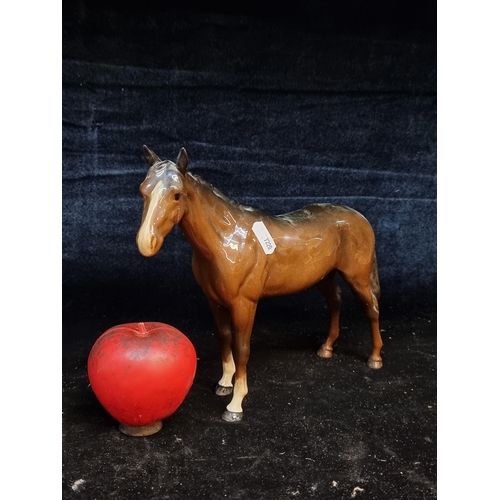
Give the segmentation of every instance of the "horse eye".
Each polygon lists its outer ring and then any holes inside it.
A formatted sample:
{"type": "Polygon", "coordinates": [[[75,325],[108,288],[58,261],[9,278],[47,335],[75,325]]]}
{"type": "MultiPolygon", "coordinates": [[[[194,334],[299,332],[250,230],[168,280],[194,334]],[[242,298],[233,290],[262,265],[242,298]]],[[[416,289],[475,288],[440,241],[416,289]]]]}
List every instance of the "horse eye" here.
{"type": "Polygon", "coordinates": [[[174,197],[175,201],[178,201],[180,198],[180,193],[175,193],[174,197]]]}

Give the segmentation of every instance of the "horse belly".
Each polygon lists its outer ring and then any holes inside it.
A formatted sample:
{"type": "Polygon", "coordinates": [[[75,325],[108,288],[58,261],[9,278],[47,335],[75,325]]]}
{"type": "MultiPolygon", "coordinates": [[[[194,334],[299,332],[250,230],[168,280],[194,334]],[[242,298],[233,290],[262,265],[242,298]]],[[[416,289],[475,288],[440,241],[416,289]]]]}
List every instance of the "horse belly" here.
{"type": "Polygon", "coordinates": [[[287,295],[307,289],[320,281],[332,270],[336,267],[337,259],[336,244],[330,240],[326,242],[318,238],[314,241],[307,244],[299,244],[295,242],[292,246],[283,245],[273,254],[273,258],[269,259],[268,276],[263,292],[263,296],[287,295]]]}
{"type": "Polygon", "coordinates": [[[333,268],[327,268],[324,272],[312,274],[305,276],[282,275],[278,277],[270,278],[267,282],[261,297],[267,297],[293,294],[307,289],[313,286],[323,279],[333,268]]]}

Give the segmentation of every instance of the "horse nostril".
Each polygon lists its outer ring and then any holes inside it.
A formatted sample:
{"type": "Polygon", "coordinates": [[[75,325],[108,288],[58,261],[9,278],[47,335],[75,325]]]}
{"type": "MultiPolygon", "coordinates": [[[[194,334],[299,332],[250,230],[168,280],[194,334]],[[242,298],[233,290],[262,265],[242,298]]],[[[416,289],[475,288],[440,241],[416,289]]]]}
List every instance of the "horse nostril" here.
{"type": "Polygon", "coordinates": [[[157,242],[157,237],[154,233],[153,235],[152,233],[150,241],[150,246],[151,250],[154,250],[156,248],[157,242]]]}

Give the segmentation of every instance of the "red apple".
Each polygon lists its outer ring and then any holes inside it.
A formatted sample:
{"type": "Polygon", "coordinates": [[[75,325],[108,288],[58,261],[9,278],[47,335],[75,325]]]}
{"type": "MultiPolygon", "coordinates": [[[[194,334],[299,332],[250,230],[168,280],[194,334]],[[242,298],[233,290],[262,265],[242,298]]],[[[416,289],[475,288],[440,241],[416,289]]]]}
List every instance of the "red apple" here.
{"type": "Polygon", "coordinates": [[[196,352],[192,344],[184,334],[172,326],[157,322],[119,324],[104,332],[94,344],[89,355],[87,368],[90,384],[97,398],[103,406],[120,424],[120,430],[129,435],[142,436],[152,434],[161,429],[163,420],[175,412],[184,400],[193,383],[197,364],[196,352]]]}

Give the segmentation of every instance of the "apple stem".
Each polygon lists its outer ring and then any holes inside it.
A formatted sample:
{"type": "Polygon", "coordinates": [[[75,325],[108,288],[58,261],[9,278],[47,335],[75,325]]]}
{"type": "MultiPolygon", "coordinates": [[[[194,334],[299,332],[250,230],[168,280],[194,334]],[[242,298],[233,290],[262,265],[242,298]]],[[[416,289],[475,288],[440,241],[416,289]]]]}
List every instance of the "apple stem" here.
{"type": "Polygon", "coordinates": [[[138,334],[143,336],[148,335],[148,331],[146,329],[144,322],[139,322],[138,325],[138,334]]]}

